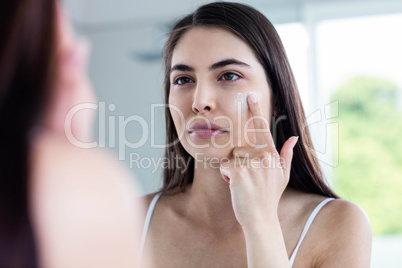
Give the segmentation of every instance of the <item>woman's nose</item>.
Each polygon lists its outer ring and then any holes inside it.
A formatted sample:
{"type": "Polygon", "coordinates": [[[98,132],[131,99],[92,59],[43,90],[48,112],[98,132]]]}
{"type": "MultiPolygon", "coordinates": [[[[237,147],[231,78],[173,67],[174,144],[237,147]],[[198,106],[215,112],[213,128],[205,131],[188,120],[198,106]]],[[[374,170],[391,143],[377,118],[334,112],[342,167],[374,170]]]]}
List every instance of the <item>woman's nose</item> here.
{"type": "Polygon", "coordinates": [[[210,112],[215,109],[215,97],[211,89],[212,88],[202,87],[198,86],[194,93],[194,97],[192,106],[192,110],[196,113],[201,113],[210,112]]]}

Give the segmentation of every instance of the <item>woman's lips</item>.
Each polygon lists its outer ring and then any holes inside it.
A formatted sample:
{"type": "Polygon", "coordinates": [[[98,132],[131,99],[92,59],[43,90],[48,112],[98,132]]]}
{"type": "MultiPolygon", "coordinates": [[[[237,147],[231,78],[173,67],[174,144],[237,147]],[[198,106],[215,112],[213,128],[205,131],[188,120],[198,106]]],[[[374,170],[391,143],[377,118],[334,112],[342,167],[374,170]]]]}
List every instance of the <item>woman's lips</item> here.
{"type": "Polygon", "coordinates": [[[226,131],[218,130],[202,129],[204,130],[198,129],[200,130],[194,130],[189,132],[190,134],[190,136],[198,138],[208,138],[217,137],[223,135],[227,133],[226,131]]]}
{"type": "Polygon", "coordinates": [[[208,138],[217,137],[223,135],[227,133],[228,132],[218,125],[210,123],[195,123],[191,125],[189,132],[190,136],[198,138],[208,138]]]}

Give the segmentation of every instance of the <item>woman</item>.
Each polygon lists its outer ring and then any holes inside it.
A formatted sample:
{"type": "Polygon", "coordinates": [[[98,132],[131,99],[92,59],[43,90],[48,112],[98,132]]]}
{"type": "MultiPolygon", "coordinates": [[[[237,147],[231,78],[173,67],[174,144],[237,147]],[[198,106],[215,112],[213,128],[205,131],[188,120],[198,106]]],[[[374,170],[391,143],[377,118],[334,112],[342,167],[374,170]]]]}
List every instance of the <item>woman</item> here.
{"type": "Polygon", "coordinates": [[[165,67],[165,90],[167,138],[166,158],[177,161],[164,170],[164,185],[158,194],[145,197],[149,207],[143,234],[143,240],[146,252],[150,247],[147,243],[152,243],[152,255],[155,267],[369,267],[371,246],[371,229],[367,217],[359,207],[352,203],[338,198],[325,182],[313,148],[299,94],[281,42],[273,26],[261,13],[250,7],[236,3],[218,2],[204,5],[175,24],[165,47],[164,59],[165,67]],[[275,133],[270,134],[268,127],[270,123],[275,133]],[[242,97],[247,96],[247,103],[242,103],[242,97]],[[179,163],[187,163],[189,158],[189,167],[179,163]],[[272,115],[278,119],[270,120],[272,115]]]}
{"type": "MultiPolygon", "coordinates": [[[[68,21],[57,1],[51,0],[5,1],[1,6],[0,47],[0,119],[1,125],[0,138],[2,142],[0,152],[0,267],[136,267],[139,239],[139,227],[135,213],[139,213],[137,205],[133,200],[135,193],[127,173],[106,154],[97,150],[86,150],[75,147],[67,141],[64,127],[66,115],[71,108],[80,103],[95,101],[86,73],[87,47],[75,37],[68,21]]],[[[92,109],[76,113],[72,121],[72,133],[79,141],[88,141],[91,133],[92,109]]]]}

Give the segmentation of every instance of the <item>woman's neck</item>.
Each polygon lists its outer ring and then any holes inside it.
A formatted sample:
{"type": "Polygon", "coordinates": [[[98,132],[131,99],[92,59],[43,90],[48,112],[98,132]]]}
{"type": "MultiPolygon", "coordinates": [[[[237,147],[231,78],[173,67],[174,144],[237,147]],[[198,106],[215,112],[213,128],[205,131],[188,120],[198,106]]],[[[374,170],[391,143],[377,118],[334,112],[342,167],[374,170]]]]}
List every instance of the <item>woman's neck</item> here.
{"type": "Polygon", "coordinates": [[[199,222],[204,224],[208,227],[222,233],[232,231],[241,228],[237,221],[233,210],[229,185],[221,176],[219,168],[213,167],[207,163],[197,163],[194,169],[194,180],[191,186],[187,190],[186,192],[189,198],[189,209],[195,212],[199,222]]]}

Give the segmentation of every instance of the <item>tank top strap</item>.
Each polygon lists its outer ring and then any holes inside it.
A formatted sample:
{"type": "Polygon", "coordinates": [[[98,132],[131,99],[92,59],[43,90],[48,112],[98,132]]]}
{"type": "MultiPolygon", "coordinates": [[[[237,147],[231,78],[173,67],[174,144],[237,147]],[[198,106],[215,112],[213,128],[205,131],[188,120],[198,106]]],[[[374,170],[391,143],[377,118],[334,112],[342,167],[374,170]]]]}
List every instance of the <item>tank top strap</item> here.
{"type": "Polygon", "coordinates": [[[310,227],[314,219],[323,206],[332,200],[334,200],[334,198],[327,198],[325,199],[319,203],[311,213],[303,229],[300,237],[296,247],[292,254],[290,260],[290,264],[292,268],[294,262],[300,246],[310,227]]]}
{"type": "Polygon", "coordinates": [[[140,251],[140,258],[142,257],[145,243],[149,227],[152,216],[157,202],[161,195],[161,193],[157,193],[153,198],[149,206],[146,216],[144,224],[141,238],[140,251]]]}

